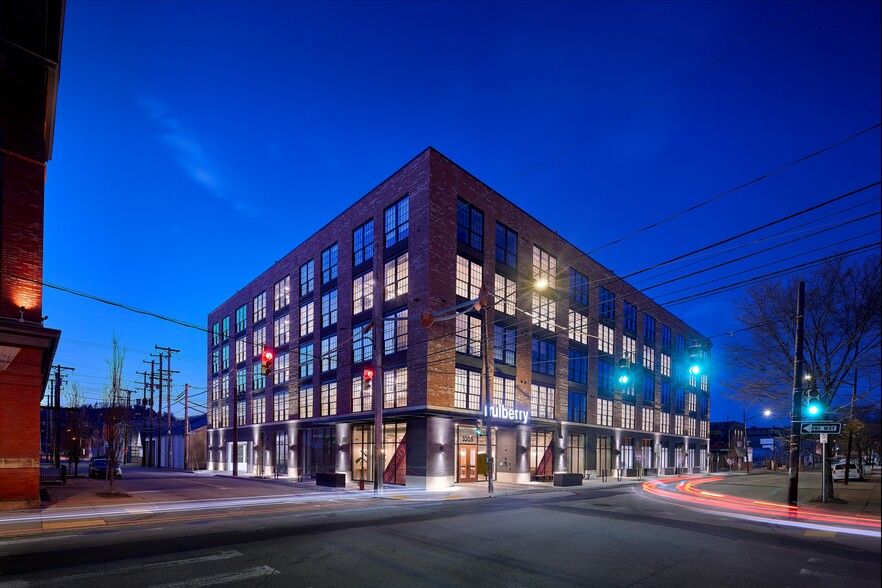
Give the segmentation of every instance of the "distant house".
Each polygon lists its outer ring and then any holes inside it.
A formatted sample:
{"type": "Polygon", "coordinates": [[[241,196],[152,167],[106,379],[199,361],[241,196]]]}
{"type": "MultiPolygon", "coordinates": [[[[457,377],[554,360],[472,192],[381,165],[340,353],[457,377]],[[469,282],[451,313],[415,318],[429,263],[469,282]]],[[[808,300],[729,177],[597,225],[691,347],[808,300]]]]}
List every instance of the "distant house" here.
{"type": "Polygon", "coordinates": [[[715,472],[734,471],[741,470],[748,456],[744,423],[739,421],[727,421],[723,422],[710,422],[710,455],[709,472],[715,472]]]}
{"type": "Polygon", "coordinates": [[[137,440],[137,444],[153,448],[159,447],[159,467],[163,468],[197,470],[206,469],[207,449],[207,415],[203,414],[189,418],[189,428],[186,428],[184,419],[176,419],[172,421],[171,428],[170,445],[169,438],[164,429],[162,436],[157,440],[155,431],[151,434],[137,440]],[[189,439],[189,447],[187,443],[189,439]]]}

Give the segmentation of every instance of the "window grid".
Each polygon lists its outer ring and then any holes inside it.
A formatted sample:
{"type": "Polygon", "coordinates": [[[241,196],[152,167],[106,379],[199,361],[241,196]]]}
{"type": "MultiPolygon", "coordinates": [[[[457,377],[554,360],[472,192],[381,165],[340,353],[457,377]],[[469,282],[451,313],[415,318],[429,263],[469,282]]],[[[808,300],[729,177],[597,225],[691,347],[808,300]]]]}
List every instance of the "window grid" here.
{"type": "Polygon", "coordinates": [[[582,306],[588,306],[589,302],[589,284],[587,276],[571,268],[569,272],[569,295],[571,300],[582,306]]]}
{"type": "Polygon", "coordinates": [[[252,310],[253,318],[252,322],[255,324],[262,320],[264,320],[266,316],[266,292],[262,292],[255,297],[252,302],[252,310]]]}
{"type": "Polygon", "coordinates": [[[651,375],[644,375],[643,392],[643,396],[645,401],[654,401],[655,393],[655,378],[651,375]]]}
{"type": "Polygon", "coordinates": [[[407,309],[407,308],[385,315],[384,326],[384,355],[387,355],[403,351],[407,348],[407,334],[408,330],[407,309]]]}
{"type": "Polygon", "coordinates": [[[482,326],[482,322],[480,318],[465,314],[457,314],[456,319],[455,346],[457,352],[463,353],[480,357],[481,353],[482,326]]]}
{"type": "Polygon", "coordinates": [[[242,400],[237,402],[237,425],[246,425],[246,400],[242,400]]]}
{"type": "Polygon", "coordinates": [[[568,379],[573,382],[583,384],[587,384],[587,353],[571,348],[568,351],[569,360],[568,363],[568,379]]]}
{"type": "Polygon", "coordinates": [[[356,376],[352,378],[352,412],[362,412],[372,410],[372,385],[365,388],[363,376],[356,376]]]}
{"type": "Polygon", "coordinates": [[[597,425],[611,427],[613,420],[613,402],[607,399],[599,398],[597,400],[597,425]]]}
{"type": "Polygon", "coordinates": [[[588,317],[573,310],[569,310],[569,333],[570,339],[586,345],[589,337],[588,332],[588,317]]]}
{"type": "Polygon", "coordinates": [[[670,405],[671,387],[669,382],[662,381],[660,385],[660,403],[664,405],[670,405]]]}
{"type": "Polygon", "coordinates": [[[610,291],[604,287],[600,287],[599,294],[599,316],[606,319],[615,320],[615,295],[610,291]]]}
{"type": "Polygon", "coordinates": [[[456,294],[464,298],[471,300],[479,297],[482,281],[482,266],[476,263],[472,262],[461,256],[457,256],[456,281],[456,294]]]}
{"type": "Polygon", "coordinates": [[[247,340],[243,337],[235,340],[235,360],[237,364],[243,362],[248,358],[247,347],[247,340]]]}
{"type": "Polygon", "coordinates": [[[409,230],[409,198],[406,196],[388,208],[384,212],[385,245],[387,248],[392,246],[408,237],[409,230]]]}
{"type": "Polygon", "coordinates": [[[670,434],[670,418],[671,416],[669,412],[661,411],[659,417],[659,432],[665,434],[670,434]]]}
{"type": "Polygon", "coordinates": [[[337,414],[337,382],[328,382],[321,385],[320,396],[320,416],[329,416],[337,414]]]}
{"type": "Polygon", "coordinates": [[[244,304],[238,308],[235,313],[235,327],[237,333],[244,331],[247,326],[247,305],[244,304]]]}
{"type": "Polygon", "coordinates": [[[633,338],[623,334],[623,357],[628,358],[630,363],[637,364],[636,345],[636,340],[633,338]]]}
{"type": "Polygon", "coordinates": [[[645,342],[650,343],[655,343],[655,319],[651,316],[647,314],[644,314],[644,338],[645,342]]]}
{"type": "Polygon", "coordinates": [[[642,409],[642,413],[641,426],[643,431],[650,432],[654,430],[654,426],[653,417],[654,409],[645,407],[642,409]]]}
{"type": "Polygon", "coordinates": [[[635,429],[635,406],[628,404],[622,404],[622,428],[631,429],[635,429]]]}
{"type": "Polygon", "coordinates": [[[287,352],[276,355],[272,372],[274,384],[280,384],[288,381],[289,363],[289,355],[287,352]]]}
{"type": "Polygon", "coordinates": [[[288,414],[289,394],[286,390],[281,392],[276,392],[273,397],[273,418],[274,422],[279,422],[288,420],[288,414]]]}
{"type": "Polygon", "coordinates": [[[568,416],[567,420],[574,422],[587,423],[587,394],[576,392],[568,392],[568,416]]]}
{"type": "Polygon", "coordinates": [[[245,393],[247,386],[247,375],[246,368],[242,367],[244,368],[239,368],[236,372],[236,391],[237,395],[245,393]]]}
{"type": "Polygon", "coordinates": [[[310,260],[300,267],[300,296],[302,297],[314,291],[315,283],[314,260],[310,260]]]}
{"type": "Polygon", "coordinates": [[[614,355],[614,329],[604,324],[598,324],[598,350],[603,353],[606,353],[610,355],[614,355]]]}
{"type": "Polygon", "coordinates": [[[494,376],[493,404],[500,405],[512,409],[515,407],[515,379],[498,376],[494,376]]]}
{"type": "Polygon", "coordinates": [[[623,301],[623,328],[632,332],[636,332],[637,324],[637,311],[636,306],[626,301],[623,301]]]}
{"type": "Polygon", "coordinates": [[[338,244],[335,243],[323,251],[321,255],[322,265],[322,283],[325,284],[337,278],[338,272],[338,244]]]}
{"type": "Polygon", "coordinates": [[[366,273],[353,279],[353,314],[357,314],[367,310],[372,309],[373,303],[373,291],[374,285],[372,273],[366,273]]]}
{"type": "Polygon", "coordinates": [[[458,199],[457,214],[457,240],[479,251],[483,250],[483,228],[484,216],[483,212],[461,199],[458,199]]]}
{"type": "Polygon", "coordinates": [[[266,386],[266,378],[261,368],[256,363],[252,370],[252,390],[256,392],[263,391],[266,386]]]}
{"type": "Polygon", "coordinates": [[[538,373],[553,376],[555,375],[556,353],[556,342],[533,337],[532,344],[532,371],[538,373]]]}
{"type": "Polygon", "coordinates": [[[609,392],[613,390],[613,366],[612,362],[603,360],[598,360],[597,364],[598,370],[598,389],[604,391],[609,392]]]}
{"type": "Polygon", "coordinates": [[[336,323],[338,319],[338,292],[336,288],[322,295],[321,300],[321,305],[322,327],[327,327],[336,323]]]}
{"type": "Polygon", "coordinates": [[[536,293],[532,293],[532,324],[536,325],[547,330],[554,331],[555,310],[553,301],[536,293]]]}
{"type": "Polygon", "coordinates": [[[265,422],[266,418],[266,404],[265,397],[262,396],[258,397],[252,398],[252,424],[261,424],[265,422]]]}
{"type": "Polygon", "coordinates": [[[274,310],[277,311],[289,305],[290,301],[290,276],[285,276],[283,279],[275,283],[273,291],[274,293],[274,310]]]}
{"type": "Polygon", "coordinates": [[[384,408],[394,408],[407,406],[407,368],[397,368],[384,371],[384,408]]]}
{"type": "Polygon", "coordinates": [[[408,252],[405,253],[385,263],[385,300],[389,300],[408,293],[408,252]]]}
{"type": "Polygon", "coordinates": [[[373,220],[369,220],[365,223],[353,231],[353,262],[356,266],[373,257],[373,220]]]}
{"type": "Polygon", "coordinates": [[[264,326],[258,328],[253,331],[252,346],[252,356],[255,357],[260,356],[266,346],[266,327],[264,326]]]}
{"type": "Polygon", "coordinates": [[[503,224],[496,223],[496,261],[513,268],[517,268],[517,233],[512,230],[503,224]]]}
{"type": "Polygon", "coordinates": [[[353,363],[360,363],[371,360],[373,356],[373,338],[372,336],[373,330],[367,332],[368,323],[363,323],[353,327],[353,340],[352,344],[353,350],[353,363]]]}
{"type": "Polygon", "coordinates": [[[478,371],[455,368],[455,386],[454,407],[457,408],[471,410],[478,410],[481,405],[481,372],[478,371]]]}
{"type": "Polygon", "coordinates": [[[533,383],[531,385],[531,410],[532,416],[539,418],[554,419],[554,401],[555,391],[554,387],[533,383]]]}
{"type": "Polygon", "coordinates": [[[516,283],[496,273],[495,278],[495,294],[494,309],[498,312],[511,316],[515,316],[516,308],[516,283]]]}
{"type": "Polygon", "coordinates": [[[671,376],[671,356],[666,354],[662,353],[660,355],[660,371],[661,375],[669,377],[671,376]]]}
{"type": "Polygon", "coordinates": [[[326,337],[321,340],[321,371],[325,372],[337,369],[337,335],[335,334],[330,336],[326,337]]]}
{"type": "Polygon", "coordinates": [[[313,386],[303,386],[299,392],[299,418],[310,418],[314,416],[314,403],[313,386]]]}
{"type": "Polygon", "coordinates": [[[305,304],[300,307],[300,337],[303,337],[313,332],[314,328],[314,302],[311,301],[305,304]]]}
{"type": "Polygon", "coordinates": [[[225,370],[229,369],[230,365],[230,349],[229,345],[226,345],[221,348],[221,369],[225,370]]]}
{"type": "Polygon", "coordinates": [[[516,329],[497,324],[494,327],[494,362],[507,365],[515,365],[516,355],[516,329]]]}
{"type": "Polygon", "coordinates": [[[643,365],[644,369],[651,370],[655,370],[655,349],[647,345],[644,345],[643,352],[643,365]]]}
{"type": "Polygon", "coordinates": [[[276,348],[288,344],[290,333],[290,326],[289,316],[286,314],[279,318],[275,319],[273,329],[274,341],[274,345],[276,348]]]}
{"type": "Polygon", "coordinates": [[[543,280],[547,281],[548,287],[553,289],[556,285],[556,275],[557,271],[556,264],[556,258],[534,245],[533,250],[533,278],[538,281],[543,280]]]}
{"type": "Polygon", "coordinates": [[[299,347],[299,377],[304,378],[311,377],[314,372],[314,346],[312,342],[299,347]]]}
{"type": "Polygon", "coordinates": [[[230,335],[230,317],[228,316],[222,319],[221,324],[221,332],[222,340],[226,341],[230,335]]]}

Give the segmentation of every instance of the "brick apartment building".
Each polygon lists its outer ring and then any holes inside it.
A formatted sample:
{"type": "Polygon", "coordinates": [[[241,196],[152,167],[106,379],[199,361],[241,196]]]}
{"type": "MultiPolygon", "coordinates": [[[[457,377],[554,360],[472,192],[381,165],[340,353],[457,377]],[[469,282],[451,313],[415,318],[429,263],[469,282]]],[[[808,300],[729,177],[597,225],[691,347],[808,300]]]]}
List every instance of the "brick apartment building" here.
{"type": "Polygon", "coordinates": [[[486,480],[486,433],[490,424],[495,479],[515,483],[547,478],[554,472],[588,473],[701,471],[707,467],[709,392],[706,377],[687,374],[690,352],[709,358],[709,344],[700,334],[438,152],[429,147],[208,315],[209,397],[208,468],[252,474],[311,477],[317,473],[345,473],[349,479],[373,480],[375,468],[373,393],[383,394],[382,481],[426,489],[486,480]],[[481,338],[490,343],[492,360],[490,418],[484,415],[481,338]],[[259,355],[267,347],[276,353],[271,375],[265,378],[259,355]],[[627,387],[616,384],[622,358],[632,379],[627,387]],[[365,368],[376,369],[375,383],[365,383],[365,368]]]}
{"type": "Polygon", "coordinates": [[[45,162],[51,159],[65,2],[48,0],[12,0],[0,2],[0,159],[0,432],[0,510],[39,507],[40,404],[61,332],[43,327],[42,288],[45,162]]]}

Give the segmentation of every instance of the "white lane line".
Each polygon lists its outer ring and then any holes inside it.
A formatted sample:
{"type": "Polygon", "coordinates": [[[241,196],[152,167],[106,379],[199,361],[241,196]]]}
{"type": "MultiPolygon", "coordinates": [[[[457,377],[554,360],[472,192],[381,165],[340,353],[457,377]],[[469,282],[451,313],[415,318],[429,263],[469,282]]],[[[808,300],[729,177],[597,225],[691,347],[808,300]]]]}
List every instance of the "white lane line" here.
{"type": "Polygon", "coordinates": [[[835,578],[841,580],[848,579],[844,576],[833,574],[818,572],[806,569],[800,569],[800,576],[810,576],[831,578],[835,578]]]}
{"type": "Polygon", "coordinates": [[[198,578],[191,580],[165,584],[155,585],[150,588],[199,588],[207,586],[213,586],[221,584],[246,581],[266,577],[281,573],[270,566],[264,565],[235,572],[220,574],[198,578]]]}
{"type": "Polygon", "coordinates": [[[0,588],[13,588],[17,586],[43,585],[63,583],[90,578],[112,575],[114,576],[131,572],[136,572],[153,568],[190,565],[189,564],[209,562],[234,558],[242,555],[242,553],[234,550],[230,550],[204,556],[169,561],[107,569],[98,571],[36,580],[30,583],[18,584],[8,584],[0,583],[0,588]]]}

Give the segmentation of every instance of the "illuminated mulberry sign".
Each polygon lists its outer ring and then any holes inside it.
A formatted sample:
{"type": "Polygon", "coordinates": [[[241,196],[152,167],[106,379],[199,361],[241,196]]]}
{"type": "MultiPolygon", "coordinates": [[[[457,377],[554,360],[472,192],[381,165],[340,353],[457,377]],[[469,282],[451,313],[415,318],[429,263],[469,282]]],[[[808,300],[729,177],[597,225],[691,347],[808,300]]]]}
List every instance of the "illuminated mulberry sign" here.
{"type": "Polygon", "coordinates": [[[497,405],[491,405],[484,408],[484,415],[485,417],[489,416],[495,419],[506,420],[514,422],[518,422],[526,424],[529,420],[529,411],[525,410],[506,408],[505,406],[497,405]]]}

